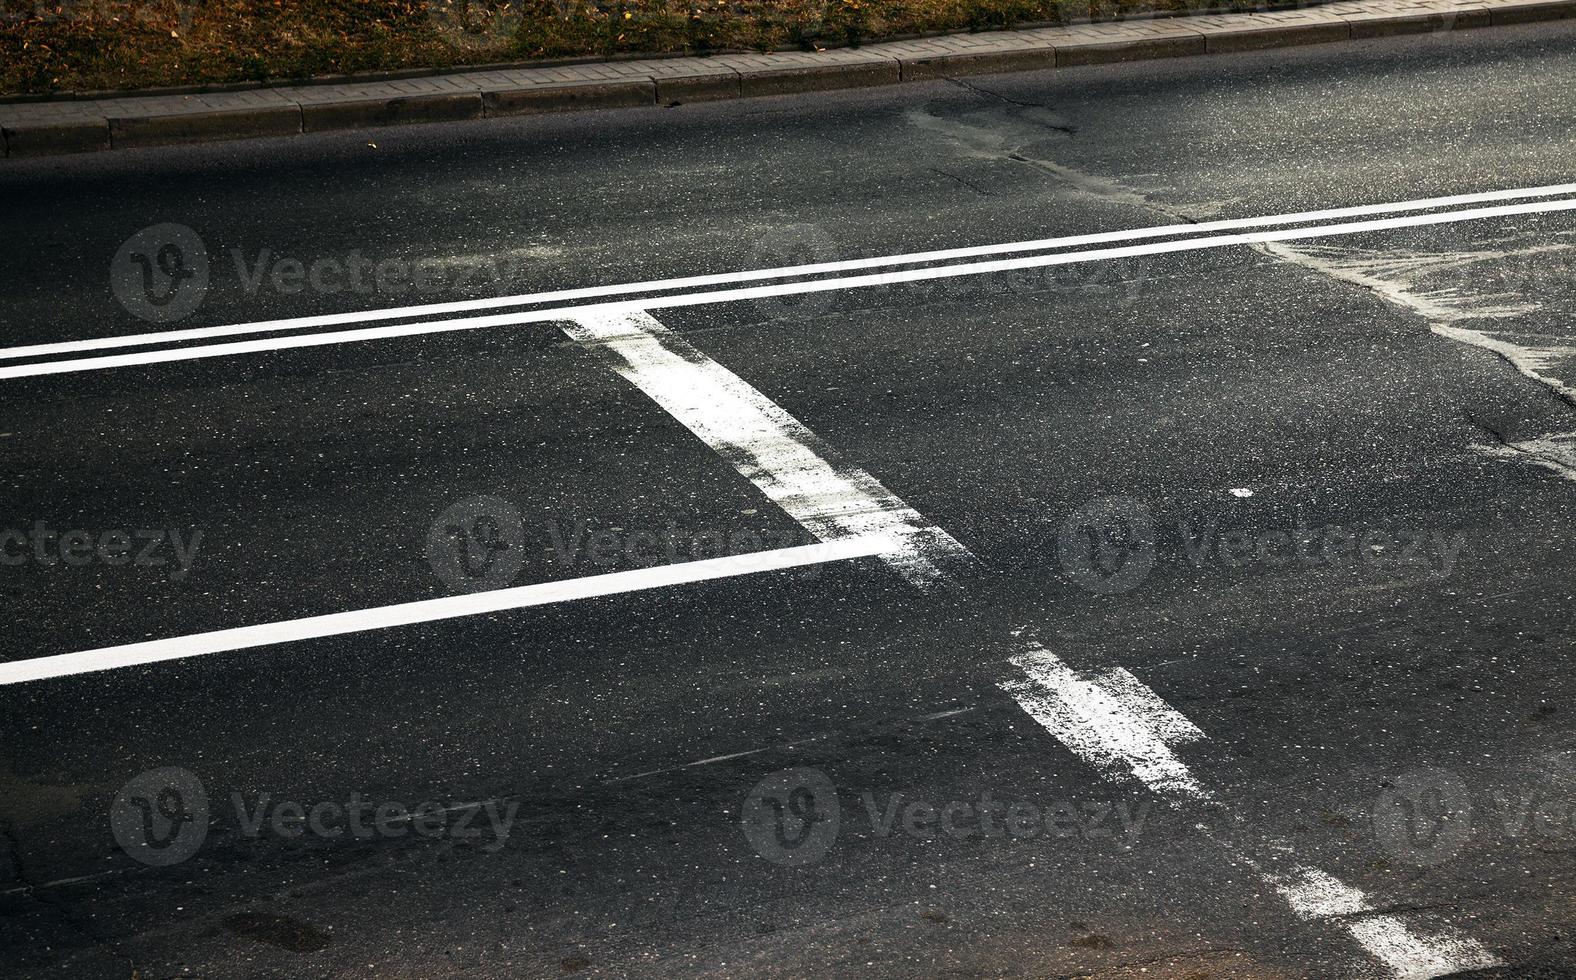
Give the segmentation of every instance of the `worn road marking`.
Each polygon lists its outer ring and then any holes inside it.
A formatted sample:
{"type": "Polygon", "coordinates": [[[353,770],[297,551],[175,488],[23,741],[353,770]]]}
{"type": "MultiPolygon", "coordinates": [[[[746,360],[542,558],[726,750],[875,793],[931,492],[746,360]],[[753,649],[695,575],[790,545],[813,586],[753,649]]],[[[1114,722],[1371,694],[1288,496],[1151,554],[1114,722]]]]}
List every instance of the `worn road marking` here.
{"type": "Polygon", "coordinates": [[[0,686],[290,642],[544,605],[863,557],[879,556],[891,550],[905,551],[910,544],[880,535],[846,536],[836,541],[606,574],[236,628],[0,664],[0,686]]]}
{"type": "Polygon", "coordinates": [[[813,432],[749,384],[670,331],[646,312],[626,312],[582,317],[564,328],[571,337],[610,356],[615,370],[717,452],[796,521],[822,541],[833,542],[877,535],[898,543],[880,556],[912,583],[925,587],[944,579],[943,566],[970,560],[968,550],[861,469],[829,462],[833,454],[813,432]]]}
{"type": "MultiPolygon", "coordinates": [[[[1261,247],[1269,255],[1370,290],[1389,303],[1425,318],[1433,334],[1498,355],[1524,376],[1549,389],[1576,408],[1576,389],[1553,375],[1556,364],[1576,355],[1576,346],[1564,343],[1532,347],[1503,335],[1514,332],[1479,329],[1483,320],[1508,321],[1540,309],[1538,304],[1513,293],[1500,292],[1477,295],[1454,288],[1426,288],[1427,277],[1445,269],[1457,269],[1492,260],[1568,251],[1576,246],[1564,243],[1535,245],[1506,251],[1492,250],[1414,254],[1270,244],[1261,247]]],[[[1495,433],[1497,443],[1472,447],[1487,455],[1541,466],[1569,480],[1576,481],[1576,433],[1554,433],[1538,438],[1507,440],[1495,433]]]]}
{"type": "MultiPolygon", "coordinates": [[[[1203,732],[1130,673],[1118,667],[1083,673],[1075,671],[1039,643],[1030,640],[1009,661],[1024,674],[998,685],[1065,746],[1108,777],[1136,779],[1173,801],[1202,806],[1220,827],[1237,825],[1226,808],[1170,750],[1179,743],[1204,740],[1203,732]]],[[[1501,965],[1499,960],[1474,940],[1435,927],[1428,935],[1411,929],[1398,915],[1380,914],[1361,891],[1295,860],[1289,847],[1279,842],[1246,843],[1229,839],[1217,828],[1201,823],[1198,829],[1255,872],[1280,895],[1299,918],[1339,926],[1394,978],[1426,978],[1501,965]]]]}
{"type": "Polygon", "coordinates": [[[400,338],[459,331],[554,321],[847,289],[865,288],[1078,263],[1282,241],[1309,239],[1521,215],[1576,210],[1576,199],[1564,199],[1258,232],[1191,237],[1179,240],[895,271],[867,275],[793,282],[479,316],[300,335],[25,364],[0,368],[0,379],[46,375],[357,342],[400,338]]]}
{"type": "Polygon", "coordinates": [[[1125,669],[1116,667],[1085,678],[1079,676],[1043,647],[1033,645],[1010,661],[1025,673],[1024,679],[1006,682],[1001,685],[1032,717],[1068,747],[1103,771],[1125,770],[1158,792],[1206,799],[1209,795],[1171,751],[1174,745],[1203,738],[1203,734],[1192,722],[1162,701],[1125,669]]]}
{"type": "Polygon", "coordinates": [[[1576,481],[1576,433],[1566,433],[1528,439],[1507,441],[1501,444],[1482,445],[1473,447],[1485,455],[1540,466],[1568,480],[1576,481]]]}
{"type": "Polygon", "coordinates": [[[1395,914],[1379,914],[1364,893],[1317,869],[1301,865],[1288,875],[1265,875],[1296,915],[1311,921],[1339,922],[1368,953],[1387,967],[1390,976],[1398,978],[1433,978],[1472,969],[1485,969],[1500,965],[1500,961],[1471,939],[1442,933],[1427,940],[1417,935],[1395,914]]]}
{"type": "Polygon", "coordinates": [[[281,332],[380,320],[428,317],[456,313],[650,292],[657,292],[902,265],[1153,238],[1311,222],[1576,193],[1576,184],[1562,184],[1256,217],[1177,224],[982,246],[957,248],[730,273],[712,274],[480,299],[406,306],[359,312],[320,315],[152,333],[99,338],[0,349],[0,360],[230,337],[258,333],[281,332]]]}

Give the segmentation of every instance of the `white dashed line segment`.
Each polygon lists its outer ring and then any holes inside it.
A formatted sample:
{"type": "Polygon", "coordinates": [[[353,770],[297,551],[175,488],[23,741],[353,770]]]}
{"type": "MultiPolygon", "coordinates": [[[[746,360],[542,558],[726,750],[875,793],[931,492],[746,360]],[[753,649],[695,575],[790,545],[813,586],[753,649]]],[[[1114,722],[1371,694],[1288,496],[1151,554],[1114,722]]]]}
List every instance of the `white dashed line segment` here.
{"type": "MultiPolygon", "coordinates": [[[[1204,806],[1213,815],[1230,813],[1171,750],[1177,744],[1204,740],[1204,733],[1129,672],[1118,667],[1078,673],[1037,642],[1029,641],[1009,661],[1024,674],[998,685],[1067,748],[1108,777],[1137,779],[1161,796],[1204,806]]],[[[1279,894],[1298,918],[1335,925],[1345,931],[1392,979],[1416,980],[1500,965],[1500,960],[1474,940],[1435,927],[1425,934],[1408,926],[1398,915],[1378,914],[1365,894],[1326,873],[1291,860],[1289,847],[1274,842],[1249,845],[1227,839],[1203,824],[1199,829],[1256,873],[1279,894]]]]}
{"type": "Polygon", "coordinates": [[[1171,750],[1174,745],[1204,738],[1197,726],[1161,700],[1126,670],[1116,667],[1082,678],[1048,650],[1032,642],[1026,651],[1010,659],[1026,676],[1000,684],[1032,717],[1068,747],[1106,774],[1127,773],[1157,792],[1203,799],[1209,796],[1171,750]]]}

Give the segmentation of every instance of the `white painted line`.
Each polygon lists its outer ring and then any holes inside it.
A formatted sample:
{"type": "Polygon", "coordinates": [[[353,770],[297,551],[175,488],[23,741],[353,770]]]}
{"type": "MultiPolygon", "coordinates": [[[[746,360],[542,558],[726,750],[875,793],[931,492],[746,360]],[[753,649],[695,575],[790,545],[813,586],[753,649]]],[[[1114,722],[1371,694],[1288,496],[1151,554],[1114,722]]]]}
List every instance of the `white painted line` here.
{"type": "Polygon", "coordinates": [[[1161,226],[982,246],[957,248],[730,273],[702,275],[462,301],[416,305],[361,312],[309,316],[238,324],[52,343],[0,349],[0,360],[199,340],[394,319],[417,318],[465,312],[648,292],[657,292],[911,264],[1151,238],[1320,221],[1576,193],[1575,183],[1458,195],[1247,218],[1161,226]]]}
{"type": "Polygon", "coordinates": [[[1576,201],[1568,199],[1251,233],[1197,237],[1173,241],[844,277],[555,308],[302,335],[37,363],[0,368],[0,379],[47,375],[344,343],[378,340],[623,313],[847,289],[863,288],[1121,258],[1436,225],[1517,215],[1576,210],[1576,201]]]}
{"type": "Polygon", "coordinates": [[[1478,445],[1471,447],[1476,451],[1496,458],[1527,463],[1545,468],[1565,479],[1576,482],[1576,432],[1551,435],[1524,440],[1509,441],[1502,444],[1478,445]]]}
{"type": "MultiPolygon", "coordinates": [[[[1160,794],[1199,804],[1214,812],[1230,814],[1170,749],[1178,743],[1203,740],[1203,733],[1132,674],[1120,668],[1104,669],[1082,676],[1037,642],[1030,641],[1010,660],[1025,676],[999,685],[1062,744],[1108,776],[1134,777],[1160,794]]],[[[1290,848],[1276,842],[1250,847],[1229,841],[1203,823],[1197,828],[1247,865],[1280,894],[1297,917],[1332,924],[1348,933],[1366,954],[1383,965],[1387,977],[1416,980],[1500,965],[1500,961],[1476,941],[1436,928],[1427,935],[1414,931],[1396,915],[1374,914],[1375,907],[1362,892],[1317,869],[1289,861],[1290,848]]],[[[1228,826],[1242,823],[1228,819],[1219,822],[1228,826]]]]}
{"type": "Polygon", "coordinates": [[[1432,333],[1495,353],[1510,363],[1518,372],[1558,393],[1566,401],[1576,405],[1576,388],[1550,375],[1551,363],[1556,357],[1568,357],[1576,353],[1576,348],[1561,346],[1533,349],[1485,332],[1436,322],[1430,325],[1432,333]]]}
{"type": "Polygon", "coordinates": [[[0,664],[0,686],[256,647],[516,609],[884,554],[891,549],[908,545],[874,534],[824,543],[653,567],[580,578],[223,630],[0,664]]]}
{"type": "MultiPolygon", "coordinates": [[[[1493,291],[1427,288],[1427,278],[1443,269],[1463,269],[1484,262],[1566,251],[1576,247],[1562,242],[1514,248],[1396,254],[1336,247],[1299,248],[1284,244],[1265,245],[1262,250],[1278,258],[1369,289],[1392,304],[1427,319],[1433,334],[1488,351],[1502,358],[1524,376],[1544,386],[1568,403],[1576,406],[1576,388],[1555,376],[1556,366],[1576,354],[1568,338],[1531,335],[1520,329],[1480,330],[1483,320],[1510,321],[1540,309],[1540,305],[1513,294],[1493,291]],[[1521,341],[1531,338],[1558,342],[1533,347],[1521,341]]],[[[1488,456],[1541,466],[1568,480],[1576,481],[1576,433],[1552,433],[1545,436],[1470,447],[1488,456]]]]}
{"type": "Polygon", "coordinates": [[[1210,796],[1171,751],[1174,745],[1204,738],[1202,733],[1192,722],[1165,703],[1127,671],[1119,667],[1081,678],[1041,644],[1031,642],[1026,650],[1010,660],[1025,673],[1024,679],[1005,682],[1000,685],[1037,721],[1066,746],[1103,773],[1128,773],[1159,793],[1205,799],[1210,796]]]}
{"type": "Polygon", "coordinates": [[[1317,869],[1300,865],[1290,877],[1270,876],[1269,880],[1296,914],[1308,920],[1326,920],[1341,925],[1370,955],[1384,965],[1389,977],[1419,980],[1501,965],[1500,960],[1472,939],[1443,932],[1425,940],[1413,932],[1397,915],[1375,914],[1374,906],[1363,892],[1317,869]]]}
{"type": "Polygon", "coordinates": [[[579,317],[564,328],[572,338],[601,350],[614,359],[613,368],[730,463],[784,511],[819,540],[833,542],[878,535],[897,543],[881,557],[912,583],[927,588],[944,578],[942,565],[971,558],[964,547],[861,469],[829,462],[831,452],[806,426],[736,375],[670,331],[648,313],[635,311],[579,317]]]}

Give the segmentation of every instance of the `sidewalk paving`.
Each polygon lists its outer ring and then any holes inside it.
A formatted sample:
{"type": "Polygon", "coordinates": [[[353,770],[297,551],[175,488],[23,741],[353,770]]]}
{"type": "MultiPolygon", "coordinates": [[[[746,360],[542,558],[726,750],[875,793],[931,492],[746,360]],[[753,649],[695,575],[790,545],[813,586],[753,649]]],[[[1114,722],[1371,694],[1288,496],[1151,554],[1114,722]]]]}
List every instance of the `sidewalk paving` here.
{"type": "Polygon", "coordinates": [[[1576,15],[1576,0],[1344,0],[1304,10],[1155,19],[946,36],[823,51],[634,60],[549,67],[483,70],[418,77],[192,94],[54,100],[0,104],[0,127],[6,157],[22,157],[153,145],[572,110],[650,106],[897,83],[961,75],[1004,72],[1246,50],[1559,19],[1576,15]]]}

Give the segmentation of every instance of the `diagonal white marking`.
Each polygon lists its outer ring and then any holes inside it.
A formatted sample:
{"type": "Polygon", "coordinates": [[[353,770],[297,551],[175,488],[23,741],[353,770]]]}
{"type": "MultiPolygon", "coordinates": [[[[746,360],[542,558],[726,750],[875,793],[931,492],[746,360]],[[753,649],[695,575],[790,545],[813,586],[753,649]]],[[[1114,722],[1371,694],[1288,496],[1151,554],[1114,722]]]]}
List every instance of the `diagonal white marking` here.
{"type": "Polygon", "coordinates": [[[1296,914],[1311,921],[1339,922],[1371,956],[1386,966],[1387,975],[1398,980],[1419,980],[1501,965],[1499,959],[1471,939],[1443,931],[1426,939],[1412,932],[1398,916],[1377,913],[1365,893],[1309,866],[1298,866],[1290,875],[1266,877],[1296,914]]]}
{"type": "MultiPolygon", "coordinates": [[[[1204,739],[1203,732],[1129,672],[1117,667],[1080,675],[1039,643],[1031,641],[1009,660],[1025,674],[998,685],[1066,747],[1109,776],[1136,778],[1161,795],[1198,803],[1220,814],[1227,811],[1171,750],[1175,745],[1204,739]]],[[[1300,918],[1333,924],[1344,930],[1395,980],[1418,980],[1498,965],[1500,961],[1474,940],[1437,928],[1429,936],[1414,931],[1397,916],[1377,913],[1365,894],[1322,871],[1289,860],[1290,848],[1276,842],[1249,846],[1231,842],[1201,823],[1200,830],[1258,873],[1300,918]]]]}
{"type": "Polygon", "coordinates": [[[883,554],[888,550],[906,548],[908,544],[877,535],[843,538],[834,542],[717,558],[407,603],[203,633],[0,664],[0,686],[290,642],[529,607],[883,554]]]}
{"type": "Polygon", "coordinates": [[[1038,643],[1031,643],[1026,651],[1010,659],[1026,677],[1000,684],[1038,722],[1069,748],[1107,774],[1129,773],[1159,793],[1204,799],[1210,796],[1171,751],[1174,745],[1203,738],[1203,734],[1192,722],[1166,704],[1135,677],[1118,666],[1083,678],[1038,643]]]}
{"type": "Polygon", "coordinates": [[[829,462],[830,452],[808,428],[750,385],[641,311],[582,317],[564,328],[572,338],[611,354],[616,371],[727,460],[785,512],[822,541],[837,541],[877,534],[899,544],[881,556],[912,583],[928,587],[943,577],[942,565],[971,557],[965,548],[862,470],[829,462]]]}

